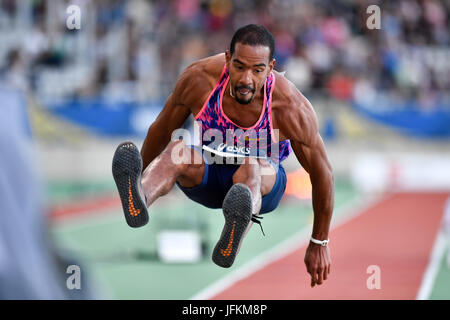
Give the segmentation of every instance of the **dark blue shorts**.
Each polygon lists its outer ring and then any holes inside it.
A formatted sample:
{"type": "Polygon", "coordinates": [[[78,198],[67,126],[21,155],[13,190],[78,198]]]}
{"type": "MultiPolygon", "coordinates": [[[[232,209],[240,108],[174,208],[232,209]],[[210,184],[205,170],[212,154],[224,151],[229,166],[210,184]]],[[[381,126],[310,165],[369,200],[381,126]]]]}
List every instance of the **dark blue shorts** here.
{"type": "MultiPolygon", "coordinates": [[[[240,166],[236,164],[215,164],[217,163],[208,164],[204,156],[205,164],[205,168],[202,182],[197,186],[190,188],[183,187],[177,183],[179,187],[188,198],[209,208],[217,209],[218,208],[222,208],[222,204],[225,196],[233,184],[232,178],[234,174],[240,166]]],[[[262,202],[260,214],[271,212],[278,206],[285,191],[287,178],[285,171],[281,164],[277,165],[273,164],[277,173],[275,183],[270,193],[262,197],[262,202]]]]}

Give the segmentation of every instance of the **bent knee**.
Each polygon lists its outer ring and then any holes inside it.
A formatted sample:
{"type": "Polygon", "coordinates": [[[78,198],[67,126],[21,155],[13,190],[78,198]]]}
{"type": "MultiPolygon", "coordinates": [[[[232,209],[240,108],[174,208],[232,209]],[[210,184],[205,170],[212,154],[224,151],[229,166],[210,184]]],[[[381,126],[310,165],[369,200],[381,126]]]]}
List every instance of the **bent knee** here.
{"type": "Polygon", "coordinates": [[[251,184],[255,184],[259,185],[261,182],[260,168],[259,164],[255,159],[247,158],[240,166],[238,170],[234,173],[233,178],[233,183],[244,183],[248,185],[251,184]]]}
{"type": "Polygon", "coordinates": [[[261,192],[263,196],[270,193],[276,181],[276,172],[272,165],[267,161],[258,159],[258,160],[249,158],[244,161],[233,177],[233,183],[239,183],[239,182],[247,184],[250,187],[259,187],[261,192]]]}
{"type": "Polygon", "coordinates": [[[191,187],[197,185],[202,181],[204,170],[204,163],[202,155],[189,146],[182,140],[177,140],[175,141],[171,141],[163,152],[165,159],[163,161],[171,162],[176,171],[176,180],[182,187],[191,187]]]}
{"type": "Polygon", "coordinates": [[[201,164],[203,159],[200,154],[200,156],[182,140],[176,140],[170,142],[162,153],[162,158],[163,156],[165,161],[169,161],[173,164],[180,167],[185,167],[190,164],[201,164]]]}

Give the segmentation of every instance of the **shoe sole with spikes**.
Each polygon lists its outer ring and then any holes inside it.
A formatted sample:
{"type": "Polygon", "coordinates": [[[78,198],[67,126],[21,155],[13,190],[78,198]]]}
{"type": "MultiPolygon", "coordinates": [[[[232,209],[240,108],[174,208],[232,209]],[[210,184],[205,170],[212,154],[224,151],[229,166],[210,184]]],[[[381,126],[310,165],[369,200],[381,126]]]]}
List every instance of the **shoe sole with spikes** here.
{"type": "Polygon", "coordinates": [[[128,225],[134,228],[141,227],[147,224],[149,219],[145,201],[141,196],[139,191],[141,171],[142,171],[142,160],[138,148],[131,142],[127,141],[120,144],[117,148],[113,157],[112,172],[120,197],[125,218],[128,225]]]}
{"type": "Polygon", "coordinates": [[[226,268],[231,267],[235,260],[240,243],[251,220],[253,207],[252,200],[252,196],[249,187],[241,183],[237,183],[232,186],[225,197],[222,208],[225,220],[225,224],[219,240],[216,245],[212,255],[213,262],[219,266],[226,268]]]}

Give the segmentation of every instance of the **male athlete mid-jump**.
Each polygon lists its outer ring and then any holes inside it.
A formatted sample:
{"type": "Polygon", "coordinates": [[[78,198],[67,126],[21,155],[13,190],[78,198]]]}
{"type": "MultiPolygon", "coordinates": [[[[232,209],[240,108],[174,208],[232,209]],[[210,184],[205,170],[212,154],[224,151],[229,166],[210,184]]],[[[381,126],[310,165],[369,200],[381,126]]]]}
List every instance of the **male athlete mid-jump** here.
{"type": "Polygon", "coordinates": [[[144,226],[148,221],[147,208],[158,198],[168,193],[176,183],[189,198],[209,208],[222,208],[225,219],[224,228],[211,258],[219,266],[230,267],[233,263],[245,236],[254,221],[259,223],[258,215],[273,211],[278,205],[286,188],[286,175],[281,162],[293,151],[300,163],[311,176],[314,217],[312,235],[304,260],[308,272],[311,276],[311,286],[322,284],[330,272],[330,256],[327,244],[334,199],[334,185],[332,172],[318,128],[318,121],[310,103],[289,80],[274,70],[274,38],[264,26],[248,25],[237,30],[232,39],[229,51],[197,61],[184,70],[156,120],[151,124],[140,153],[134,143],[126,142],[119,145],[113,158],[113,174],[121,199],[127,223],[133,227],[144,226]],[[202,129],[201,146],[189,146],[182,140],[172,140],[172,133],[181,127],[191,113],[202,129]]]}

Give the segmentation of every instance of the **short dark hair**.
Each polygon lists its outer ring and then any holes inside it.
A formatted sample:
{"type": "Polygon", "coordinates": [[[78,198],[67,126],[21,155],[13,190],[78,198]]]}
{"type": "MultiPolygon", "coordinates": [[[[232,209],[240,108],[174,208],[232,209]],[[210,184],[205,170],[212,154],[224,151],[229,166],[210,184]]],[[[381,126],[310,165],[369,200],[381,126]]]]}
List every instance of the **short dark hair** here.
{"type": "Polygon", "coordinates": [[[230,55],[233,55],[235,48],[236,43],[239,43],[254,46],[260,45],[269,47],[270,51],[269,61],[274,60],[275,46],[275,42],[273,36],[264,26],[252,24],[249,24],[238,29],[233,36],[231,41],[230,48],[230,55]]]}

